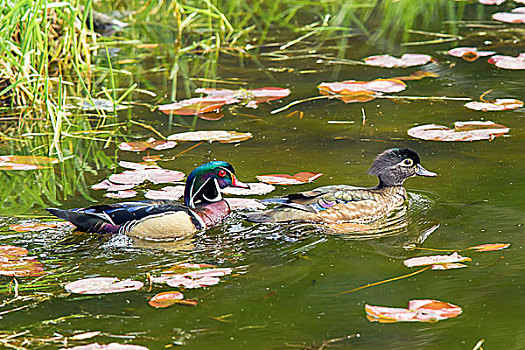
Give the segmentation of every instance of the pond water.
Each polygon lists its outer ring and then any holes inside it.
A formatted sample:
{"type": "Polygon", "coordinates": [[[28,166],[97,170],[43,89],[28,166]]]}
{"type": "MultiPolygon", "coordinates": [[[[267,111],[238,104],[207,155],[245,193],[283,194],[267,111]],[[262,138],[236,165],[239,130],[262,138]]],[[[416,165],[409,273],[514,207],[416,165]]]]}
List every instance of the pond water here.
{"type": "MultiPolygon", "coordinates": [[[[351,234],[334,235],[315,227],[300,225],[253,225],[242,220],[240,213],[234,213],[223,224],[182,243],[157,243],[132,240],[124,236],[102,237],[58,229],[21,233],[10,231],[8,225],[26,221],[3,212],[2,243],[23,246],[42,261],[45,269],[57,274],[45,278],[47,289],[21,289],[20,295],[33,295],[33,291],[52,294],[49,299],[38,303],[20,301],[2,306],[1,330],[22,332],[34,342],[29,348],[61,348],[64,343],[40,342],[34,339],[99,330],[102,334],[90,341],[131,343],[157,349],[182,346],[187,349],[255,349],[306,348],[336,338],[359,334],[356,338],[332,343],[333,348],[372,349],[472,349],[481,338],[486,348],[525,349],[523,314],[525,307],[525,265],[524,242],[525,179],[523,169],[525,141],[524,111],[480,112],[465,109],[462,101],[415,101],[378,99],[365,103],[344,103],[335,99],[306,102],[274,115],[270,112],[293,101],[318,95],[317,85],[322,82],[402,76],[418,69],[437,73],[440,77],[408,82],[404,96],[441,96],[478,98],[486,90],[493,89],[490,98],[524,98],[524,71],[501,70],[481,59],[471,63],[445,54],[459,42],[410,47],[387,52],[396,55],[403,52],[432,54],[436,61],[417,68],[391,69],[319,62],[319,54],[334,57],[341,51],[347,59],[358,60],[373,54],[386,53],[386,46],[372,45],[358,35],[344,40],[316,41],[316,37],[307,38],[282,53],[291,59],[277,61],[273,45],[244,57],[221,52],[211,75],[202,74],[195,77],[225,80],[235,84],[213,83],[215,87],[230,88],[275,86],[289,88],[292,95],[282,100],[261,104],[257,110],[240,106],[223,108],[224,118],[214,121],[191,117],[170,117],[141,105],[119,113],[120,120],[133,120],[152,126],[165,135],[189,130],[193,124],[195,130],[233,130],[253,133],[252,139],[236,144],[204,143],[161,166],[189,173],[196,165],[216,158],[233,163],[240,181],[255,182],[255,175],[309,171],[325,173],[311,184],[281,187],[262,199],[333,184],[373,186],[377,180],[365,173],[376,155],[389,147],[408,147],[418,152],[425,167],[439,174],[438,178],[411,178],[405,184],[410,196],[408,210],[396,227],[368,239],[351,234]],[[108,276],[146,281],[146,272],[157,276],[161,270],[181,262],[205,263],[234,268],[234,274],[206,289],[184,290],[185,297],[199,301],[196,307],[175,306],[156,310],[146,303],[154,294],[174,289],[158,284],[132,292],[94,296],[68,295],[62,284],[85,277],[108,276]],[[405,246],[456,250],[491,242],[510,242],[510,249],[485,253],[463,252],[472,258],[468,268],[445,271],[426,271],[415,276],[340,295],[350,289],[416,271],[403,266],[404,258],[438,253],[405,246]],[[436,323],[406,323],[380,324],[367,321],[364,304],[405,307],[410,299],[440,299],[462,307],[462,316],[436,323]],[[413,139],[405,132],[412,126],[430,123],[452,126],[454,121],[490,120],[510,127],[508,136],[480,142],[435,142],[413,139]]],[[[172,89],[168,77],[174,59],[167,50],[153,53],[124,45],[111,53],[113,63],[133,56],[140,64],[115,64],[115,68],[128,70],[132,75],[119,78],[125,88],[134,82],[168,100],[172,89]]],[[[89,196],[102,203],[115,202],[88,188],[116,170],[103,166],[96,171],[86,170],[76,195],[59,200],[64,208],[92,205],[89,196]]],[[[178,82],[178,99],[192,97],[191,90],[207,84],[180,74],[178,82]]],[[[142,154],[116,151],[113,144],[102,151],[117,160],[140,161],[142,154]]],[[[128,129],[128,141],[156,135],[136,125],[128,129]]],[[[299,36],[295,33],[271,33],[268,41],[283,43],[299,36]]],[[[15,206],[12,214],[46,215],[42,206],[21,210],[15,206]]],[[[206,61],[197,55],[181,60],[181,67],[194,67],[206,61]]],[[[187,143],[161,153],[170,158],[195,143],[187,143]]],[[[131,100],[153,104],[159,101],[134,92],[131,100]]],[[[499,53],[516,55],[520,48],[495,45],[499,53]]],[[[461,42],[462,46],[483,44],[483,39],[461,42]]],[[[471,5],[472,19],[480,14],[477,5],[471,5]]],[[[491,9],[481,15],[488,27],[491,9]]],[[[6,181],[27,175],[7,174],[6,181]]],[[[30,283],[32,278],[19,278],[19,283],[30,283]]],[[[12,295],[3,293],[4,304],[12,295]]],[[[2,277],[5,286],[12,278],[2,277]]],[[[44,205],[55,206],[44,198],[44,205]]]]}

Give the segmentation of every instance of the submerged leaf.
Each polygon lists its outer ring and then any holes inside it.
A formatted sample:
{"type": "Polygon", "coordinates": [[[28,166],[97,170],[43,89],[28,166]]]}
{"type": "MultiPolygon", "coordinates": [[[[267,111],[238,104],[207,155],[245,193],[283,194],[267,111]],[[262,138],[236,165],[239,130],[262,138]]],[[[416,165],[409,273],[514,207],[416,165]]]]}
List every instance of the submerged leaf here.
{"type": "Polygon", "coordinates": [[[497,99],[493,101],[475,101],[469,102],[464,105],[467,108],[475,110],[479,110],[484,112],[489,111],[500,111],[511,110],[523,107],[524,102],[516,99],[497,99]]]}
{"type": "Polygon", "coordinates": [[[402,76],[390,78],[391,79],[401,80],[403,81],[416,80],[420,80],[427,77],[432,78],[439,77],[439,74],[433,72],[425,71],[418,70],[413,72],[408,76],[402,76]]]}
{"type": "Polygon", "coordinates": [[[485,244],[474,246],[467,248],[468,249],[474,250],[479,252],[483,252],[499,250],[505,249],[509,247],[511,243],[488,243],[490,244],[485,244]]]}
{"type": "Polygon", "coordinates": [[[149,148],[156,150],[161,150],[170,149],[176,146],[176,142],[172,141],[160,140],[156,140],[151,138],[146,141],[128,142],[119,144],[119,149],[125,151],[131,151],[138,152],[147,150],[149,148]]]}
{"type": "Polygon", "coordinates": [[[93,332],[88,332],[76,334],[69,338],[69,340],[73,340],[76,341],[90,339],[95,337],[101,334],[101,331],[91,331],[93,332]]]}
{"type": "Polygon", "coordinates": [[[28,250],[25,248],[20,247],[11,245],[0,245],[0,257],[2,258],[7,256],[8,257],[20,257],[25,256],[28,254],[28,250]]]}
{"type": "Polygon", "coordinates": [[[124,292],[137,290],[143,287],[143,283],[139,281],[135,281],[128,279],[121,281],[114,277],[95,277],[93,278],[87,278],[71,282],[65,285],[65,288],[68,292],[80,294],[103,294],[124,292]]]}
{"type": "Polygon", "coordinates": [[[407,131],[408,135],[418,139],[437,141],[467,141],[490,140],[503,135],[509,131],[509,128],[499,124],[496,124],[490,121],[469,121],[465,122],[454,122],[455,128],[453,129],[444,126],[433,124],[422,125],[412,128],[407,131]]]}
{"type": "Polygon", "coordinates": [[[469,261],[472,259],[468,257],[464,257],[455,252],[453,254],[447,255],[422,256],[408,259],[403,262],[405,266],[410,267],[423,266],[439,264],[454,263],[469,261]]]}
{"type": "Polygon", "coordinates": [[[311,182],[323,175],[323,173],[305,172],[300,172],[294,175],[282,174],[260,175],[256,176],[259,181],[269,184],[284,185],[290,185],[303,184],[311,182]]]}
{"type": "Polygon", "coordinates": [[[436,300],[426,299],[421,300],[410,300],[407,309],[376,306],[365,304],[365,310],[369,321],[374,322],[386,323],[405,322],[435,322],[459,316],[462,312],[462,309],[458,306],[449,303],[436,300]]]}
{"type": "Polygon", "coordinates": [[[133,190],[119,190],[121,191],[113,192],[109,192],[104,195],[105,197],[119,199],[133,198],[134,197],[137,195],[137,192],[133,190]]]}
{"type": "Polygon", "coordinates": [[[177,291],[168,291],[170,292],[165,292],[157,294],[153,297],[152,297],[148,303],[151,306],[157,308],[165,308],[173,305],[179,300],[183,299],[184,297],[182,293],[177,291]]]}
{"type": "Polygon", "coordinates": [[[489,56],[496,54],[496,52],[492,51],[478,51],[477,48],[473,47],[458,47],[448,51],[448,54],[456,57],[460,57],[467,61],[471,62],[474,61],[480,57],[489,56]]]}
{"type": "Polygon", "coordinates": [[[1,257],[0,264],[0,275],[6,276],[19,277],[35,277],[44,274],[43,265],[38,261],[32,258],[8,258],[5,257],[1,257]]]}
{"type": "Polygon", "coordinates": [[[365,63],[369,65],[382,67],[389,68],[402,68],[414,66],[421,65],[425,64],[431,61],[432,57],[428,55],[422,54],[405,54],[398,58],[386,54],[382,55],[371,56],[364,59],[365,63]]]}
{"type": "Polygon", "coordinates": [[[220,110],[223,106],[227,104],[231,104],[240,102],[239,100],[234,98],[210,97],[204,97],[200,98],[193,98],[169,104],[159,106],[159,110],[166,114],[191,115],[196,115],[205,113],[214,112],[220,110]]]}
{"type": "Polygon", "coordinates": [[[459,263],[439,263],[441,264],[437,264],[431,265],[431,270],[446,270],[453,269],[464,268],[468,267],[467,265],[459,263]]]}
{"type": "Polygon", "coordinates": [[[210,131],[205,131],[187,132],[174,134],[169,136],[167,140],[184,141],[206,141],[210,142],[217,141],[223,143],[234,143],[244,141],[252,137],[252,133],[245,133],[233,131],[215,130],[208,130],[210,131]]]}

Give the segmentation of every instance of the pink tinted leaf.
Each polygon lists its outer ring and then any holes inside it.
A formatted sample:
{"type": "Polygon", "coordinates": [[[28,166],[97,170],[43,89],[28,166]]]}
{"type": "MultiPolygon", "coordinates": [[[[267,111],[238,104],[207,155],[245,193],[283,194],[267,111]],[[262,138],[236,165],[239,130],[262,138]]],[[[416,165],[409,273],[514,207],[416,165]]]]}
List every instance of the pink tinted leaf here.
{"type": "Polygon", "coordinates": [[[143,287],[143,283],[139,281],[135,281],[128,279],[121,281],[114,277],[96,277],[92,278],[87,278],[68,283],[65,288],[68,292],[80,294],[103,294],[124,292],[137,290],[143,287]]]}
{"type": "Polygon", "coordinates": [[[137,195],[137,192],[133,190],[120,190],[122,191],[113,192],[109,192],[104,195],[105,197],[119,199],[133,198],[134,197],[137,195]]]}
{"type": "Polygon", "coordinates": [[[141,171],[146,174],[146,179],[155,184],[162,183],[174,182],[182,180],[185,176],[185,174],[179,171],[164,169],[146,169],[141,171]]]}
{"type": "Polygon", "coordinates": [[[467,248],[473,250],[481,252],[500,250],[508,248],[510,245],[510,243],[491,243],[487,244],[484,244],[471,247],[467,248]]]}
{"type": "Polygon", "coordinates": [[[257,104],[287,97],[290,93],[290,89],[275,87],[263,87],[265,88],[251,89],[253,90],[240,89],[238,90],[222,89],[200,88],[195,90],[196,93],[206,93],[209,97],[222,98],[235,98],[244,101],[247,107],[256,108],[257,104]]]}
{"type": "Polygon", "coordinates": [[[199,303],[195,300],[185,299],[181,299],[183,300],[178,300],[177,299],[176,304],[186,306],[197,306],[198,304],[199,303]]]}
{"type": "Polygon", "coordinates": [[[120,150],[127,151],[133,151],[138,152],[147,150],[149,148],[156,150],[161,150],[168,149],[172,148],[176,146],[176,142],[172,141],[158,140],[152,138],[146,141],[132,142],[122,143],[118,146],[120,150]]]}
{"type": "Polygon", "coordinates": [[[456,252],[452,253],[454,254],[446,255],[422,256],[408,259],[403,262],[405,266],[410,267],[432,265],[436,264],[453,263],[471,261],[471,258],[467,257],[463,257],[456,252]]]}
{"type": "Polygon", "coordinates": [[[511,110],[523,107],[524,102],[516,99],[497,99],[493,101],[473,101],[465,104],[464,106],[470,109],[484,111],[484,112],[489,111],[500,111],[511,110]]]}
{"type": "Polygon", "coordinates": [[[138,170],[127,170],[125,171],[117,174],[113,174],[109,177],[109,181],[120,184],[128,184],[137,185],[145,181],[146,179],[146,173],[142,171],[138,170]]]}
{"type": "Polygon", "coordinates": [[[478,0],[479,3],[485,5],[500,5],[506,1],[504,0],[478,0]]]}
{"type": "Polygon", "coordinates": [[[158,308],[165,308],[175,304],[178,300],[183,299],[184,297],[182,293],[177,291],[168,291],[170,292],[165,292],[157,294],[149,300],[148,304],[153,307],[158,308]]]}
{"type": "MultiPolygon", "coordinates": [[[[39,222],[35,223],[14,224],[9,226],[11,230],[18,232],[37,232],[49,229],[75,227],[68,222],[39,222]]],[[[2,254],[0,250],[0,255],[2,254]]]]}
{"type": "Polygon", "coordinates": [[[488,59],[489,64],[494,64],[497,68],[507,69],[520,70],[525,69],[525,55],[523,53],[516,57],[500,55],[496,55],[488,59]]]}
{"type": "Polygon", "coordinates": [[[184,186],[167,186],[165,187],[164,187],[159,190],[150,190],[146,192],[144,196],[149,199],[160,199],[173,200],[177,200],[183,196],[184,192],[184,186]]]}
{"type": "Polygon", "coordinates": [[[101,334],[101,331],[91,331],[93,332],[88,332],[76,334],[68,338],[71,340],[77,341],[90,339],[95,337],[101,334]]]}
{"type": "Polygon", "coordinates": [[[123,161],[119,161],[119,166],[120,166],[127,169],[136,170],[141,170],[155,168],[162,168],[156,164],[155,161],[147,161],[139,163],[123,161]]]}
{"type": "MultiPolygon", "coordinates": [[[[517,13],[525,13],[525,7],[517,7],[519,8],[515,8],[510,12],[517,13]]],[[[525,3],[524,1],[523,3],[525,3]]]]}
{"type": "Polygon", "coordinates": [[[468,267],[467,265],[459,263],[439,263],[441,264],[437,264],[431,265],[431,270],[445,270],[463,268],[468,267]]]}
{"type": "Polygon", "coordinates": [[[159,110],[167,114],[190,115],[196,115],[204,113],[214,112],[220,110],[223,106],[227,104],[231,104],[241,102],[237,99],[233,98],[226,98],[218,97],[220,98],[210,97],[203,97],[201,98],[194,98],[177,102],[171,104],[163,105],[159,106],[159,110]]]}
{"type": "Polygon", "coordinates": [[[244,141],[252,137],[252,133],[245,133],[233,131],[215,130],[211,130],[207,131],[188,132],[173,134],[168,137],[169,140],[184,141],[205,141],[212,142],[217,141],[223,143],[232,143],[244,141]]]}
{"type": "Polygon", "coordinates": [[[0,156],[0,170],[31,170],[47,168],[56,163],[60,160],[54,158],[42,156],[34,156],[12,155],[7,155],[5,156],[0,156]]]}
{"type": "Polygon", "coordinates": [[[213,277],[220,277],[228,275],[232,273],[232,269],[230,268],[211,268],[207,269],[204,269],[185,273],[183,276],[188,277],[194,278],[213,277]]]}
{"type": "Polygon", "coordinates": [[[223,193],[230,195],[263,195],[271,192],[275,190],[275,187],[269,184],[263,183],[248,183],[249,188],[228,187],[222,190],[223,193]]]}
{"type": "Polygon", "coordinates": [[[168,269],[162,271],[161,273],[164,274],[184,274],[188,272],[196,271],[205,269],[214,268],[216,267],[214,265],[206,264],[205,264],[184,263],[182,264],[175,265],[168,269]]]}
{"type": "Polygon", "coordinates": [[[431,61],[431,56],[423,54],[405,54],[399,58],[394,57],[389,55],[380,55],[372,56],[365,58],[365,63],[369,65],[382,67],[389,68],[401,68],[414,66],[421,65],[425,64],[431,61]]]}
{"type": "Polygon", "coordinates": [[[259,201],[254,199],[244,198],[227,198],[225,199],[229,206],[231,210],[243,210],[247,209],[252,210],[261,210],[266,209],[266,205],[265,205],[259,201]]]}
{"type": "Polygon", "coordinates": [[[507,23],[520,24],[524,24],[525,22],[525,13],[515,12],[500,12],[493,14],[492,19],[495,20],[507,23]]]}
{"type": "Polygon", "coordinates": [[[106,179],[101,182],[90,187],[94,190],[98,190],[117,191],[122,191],[131,189],[135,186],[132,184],[113,184],[110,180],[106,179]]]}
{"type": "Polygon", "coordinates": [[[490,140],[509,132],[509,128],[499,124],[496,124],[490,121],[470,121],[466,122],[455,122],[455,130],[444,126],[433,124],[428,124],[415,127],[408,130],[407,132],[409,136],[425,140],[440,141],[467,141],[490,140]]]}
{"type": "Polygon", "coordinates": [[[127,344],[123,344],[115,343],[105,344],[91,343],[91,344],[75,346],[74,347],[62,348],[59,350],[148,350],[148,348],[143,346],[127,344]]]}
{"type": "Polygon", "coordinates": [[[456,317],[462,313],[462,309],[455,305],[437,300],[425,299],[423,300],[412,300],[410,301],[407,309],[376,306],[365,304],[365,310],[369,321],[374,322],[386,323],[403,322],[434,322],[456,317]]]}
{"type": "Polygon", "coordinates": [[[477,59],[477,58],[487,56],[493,55],[497,52],[491,51],[478,51],[477,48],[473,47],[457,47],[459,48],[455,48],[448,51],[448,54],[456,57],[460,57],[466,60],[467,61],[471,62],[477,59]]]}
{"type": "Polygon", "coordinates": [[[305,172],[301,172],[292,176],[287,174],[260,175],[256,176],[259,181],[270,184],[281,185],[288,185],[303,184],[311,182],[319,177],[323,175],[323,173],[305,172]]]}
{"type": "Polygon", "coordinates": [[[176,275],[167,280],[167,285],[173,287],[177,287],[181,286],[185,288],[192,289],[210,286],[218,284],[220,281],[220,279],[216,277],[205,277],[194,279],[184,276],[176,275]]]}

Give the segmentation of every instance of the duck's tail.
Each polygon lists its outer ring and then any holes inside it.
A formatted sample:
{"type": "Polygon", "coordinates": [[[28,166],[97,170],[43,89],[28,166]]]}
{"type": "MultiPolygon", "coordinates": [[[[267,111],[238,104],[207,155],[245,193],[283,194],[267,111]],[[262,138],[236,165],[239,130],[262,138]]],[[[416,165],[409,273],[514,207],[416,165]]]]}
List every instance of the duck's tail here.
{"type": "Polygon", "coordinates": [[[61,219],[71,222],[79,231],[86,232],[111,233],[115,233],[118,232],[119,226],[110,224],[104,221],[99,217],[85,213],[80,211],[72,210],[66,210],[55,208],[47,208],[46,210],[50,213],[61,219]]]}

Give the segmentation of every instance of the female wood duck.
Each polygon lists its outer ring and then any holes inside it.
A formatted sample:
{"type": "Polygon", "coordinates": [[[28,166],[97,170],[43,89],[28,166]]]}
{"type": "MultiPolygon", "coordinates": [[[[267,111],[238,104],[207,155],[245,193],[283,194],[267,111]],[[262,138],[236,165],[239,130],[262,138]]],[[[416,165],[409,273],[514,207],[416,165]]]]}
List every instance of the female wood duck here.
{"type": "Polygon", "coordinates": [[[395,149],[387,150],[377,156],[367,174],[379,176],[379,184],[371,188],[363,188],[344,185],[325,186],[310,191],[287,195],[283,200],[282,205],[271,210],[245,214],[248,220],[255,222],[299,222],[332,223],[350,222],[364,224],[382,218],[404,203],[407,198],[407,194],[403,184],[404,180],[415,175],[434,177],[438,175],[427,170],[421,165],[419,155],[410,149],[395,149]]]}
{"type": "Polygon", "coordinates": [[[184,196],[184,205],[175,201],[163,200],[151,200],[92,206],[93,207],[68,210],[48,208],[48,212],[62,219],[68,220],[76,226],[78,230],[85,232],[108,233],[124,233],[131,236],[149,239],[172,239],[186,237],[200,230],[206,230],[220,223],[230,212],[230,208],[228,204],[222,197],[220,190],[229,186],[247,188],[247,185],[237,180],[234,169],[231,165],[223,161],[212,161],[198,167],[191,172],[187,178],[184,196]]]}

